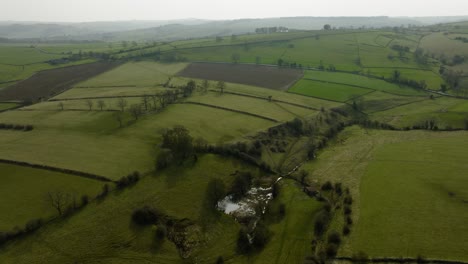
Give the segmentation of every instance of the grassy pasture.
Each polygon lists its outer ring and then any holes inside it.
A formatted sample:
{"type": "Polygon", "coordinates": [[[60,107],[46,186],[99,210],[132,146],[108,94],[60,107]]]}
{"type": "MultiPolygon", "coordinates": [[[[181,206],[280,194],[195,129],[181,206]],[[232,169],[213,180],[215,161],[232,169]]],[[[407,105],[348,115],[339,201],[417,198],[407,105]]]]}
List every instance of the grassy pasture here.
{"type": "Polygon", "coordinates": [[[75,85],[77,87],[100,87],[105,86],[109,87],[118,86],[124,86],[151,87],[158,86],[166,82],[169,77],[173,77],[177,73],[188,65],[183,63],[166,64],[151,62],[129,62],[108,72],[102,74],[93,78],[75,85]]]}
{"type": "Polygon", "coordinates": [[[303,79],[298,82],[291,88],[287,91],[294,93],[330,100],[341,102],[344,102],[353,98],[363,95],[374,91],[368,89],[350,86],[342,84],[329,83],[325,82],[303,79]]]}
{"type": "Polygon", "coordinates": [[[401,95],[425,95],[425,93],[408,87],[401,87],[395,84],[384,81],[379,79],[366,77],[361,75],[337,72],[317,71],[306,71],[303,79],[308,79],[329,82],[341,83],[341,84],[358,86],[386,92],[401,95]]]}
{"type": "Polygon", "coordinates": [[[432,33],[425,36],[421,41],[420,47],[432,54],[439,56],[443,54],[448,58],[452,58],[453,56],[458,55],[464,56],[468,55],[468,48],[466,44],[461,41],[457,40],[451,38],[451,35],[445,35],[442,31],[437,33],[432,33]]]}
{"type": "Polygon", "coordinates": [[[11,108],[13,108],[19,105],[15,103],[0,103],[0,111],[7,110],[11,108]]]}
{"type": "Polygon", "coordinates": [[[0,262],[36,262],[63,263],[76,261],[90,263],[128,263],[129,259],[141,263],[183,263],[173,243],[167,240],[161,245],[154,244],[151,228],[141,228],[131,224],[131,214],[134,209],[147,204],[159,208],[169,215],[178,219],[188,218],[194,221],[199,225],[205,225],[204,235],[199,238],[203,241],[195,254],[200,256],[203,263],[213,263],[220,254],[226,257],[235,255],[235,241],[240,226],[230,217],[221,215],[214,218],[217,222],[213,223],[213,218],[207,218],[203,215],[206,210],[205,199],[207,184],[213,178],[221,179],[228,187],[232,182],[234,178],[229,175],[238,170],[252,169],[238,162],[209,155],[199,157],[198,163],[178,168],[172,168],[155,176],[149,176],[144,178],[135,186],[125,191],[112,194],[100,204],[93,203],[65,222],[53,224],[42,229],[33,236],[28,237],[0,251],[0,262]]]}
{"type": "Polygon", "coordinates": [[[296,117],[302,117],[316,113],[315,111],[282,103],[270,102],[266,100],[258,99],[235,95],[214,93],[210,93],[205,95],[191,97],[186,101],[192,102],[196,102],[234,109],[259,115],[282,121],[288,121],[293,119],[296,117]]]}
{"type": "Polygon", "coordinates": [[[465,159],[466,132],[428,132],[420,131],[400,132],[365,130],[354,126],[344,130],[330,147],[319,154],[316,160],[305,164],[303,168],[310,172],[309,181],[322,183],[326,181],[341,182],[350,189],[353,196],[353,215],[354,225],[350,238],[346,240],[339,254],[343,256],[349,256],[361,249],[372,257],[416,257],[419,253],[428,258],[455,260],[466,260],[468,256],[464,250],[467,240],[463,240],[468,231],[463,223],[468,217],[463,202],[467,197],[466,187],[468,183],[465,176],[466,166],[461,160],[465,159]],[[456,193],[452,198],[449,191],[456,193]]]}
{"type": "Polygon", "coordinates": [[[358,98],[357,102],[364,112],[369,113],[383,111],[407,104],[420,101],[429,100],[429,96],[424,97],[414,96],[402,96],[376,91],[377,92],[370,93],[358,98]]]}
{"type": "Polygon", "coordinates": [[[1,64],[23,65],[28,64],[43,62],[53,59],[57,59],[65,56],[61,54],[48,54],[28,45],[16,45],[0,44],[0,58],[1,64]]]}
{"type": "Polygon", "coordinates": [[[468,179],[465,172],[468,168],[464,161],[468,158],[466,150],[468,146],[467,133],[458,133],[441,135],[435,137],[429,136],[424,139],[392,144],[383,146],[378,149],[362,178],[360,186],[361,196],[361,204],[359,220],[352,238],[351,243],[354,250],[361,250],[373,256],[404,256],[413,257],[419,254],[430,258],[454,260],[467,260],[468,235],[466,202],[468,202],[468,179]]]}
{"type": "Polygon", "coordinates": [[[291,62],[295,62],[304,66],[317,67],[322,63],[326,67],[332,63],[338,70],[349,71],[355,71],[361,69],[355,62],[358,57],[358,48],[353,34],[338,34],[336,35],[320,35],[319,39],[313,38],[309,38],[290,41],[294,46],[285,50],[285,52],[282,58],[286,61],[291,62]]]}
{"type": "Polygon", "coordinates": [[[0,231],[10,231],[16,226],[22,227],[30,220],[35,219],[40,217],[45,219],[58,214],[57,212],[46,199],[47,192],[61,191],[74,195],[79,202],[81,195],[95,196],[101,189],[103,183],[95,180],[45,170],[0,163],[0,179],[2,183],[0,186],[0,208],[2,215],[0,222],[0,231]]]}
{"type": "Polygon", "coordinates": [[[380,77],[384,77],[390,79],[392,75],[392,73],[396,70],[400,71],[401,74],[401,78],[414,80],[419,81],[425,81],[429,89],[435,90],[439,90],[441,86],[444,82],[440,75],[434,72],[429,70],[419,69],[410,69],[388,68],[369,68],[368,70],[371,75],[380,77]]]}
{"type": "Polygon", "coordinates": [[[69,90],[54,97],[53,99],[59,100],[66,99],[82,98],[103,97],[128,96],[135,96],[152,95],[168,90],[160,86],[157,87],[113,87],[91,88],[73,88],[69,90]]]}
{"type": "Polygon", "coordinates": [[[468,105],[468,101],[459,99],[444,97],[441,97],[430,100],[426,100],[393,108],[385,111],[377,112],[371,115],[371,119],[378,120],[400,127],[419,125],[427,120],[434,119],[436,122],[439,128],[448,128],[446,127],[460,128],[464,128],[464,122],[467,118],[468,105]]]}

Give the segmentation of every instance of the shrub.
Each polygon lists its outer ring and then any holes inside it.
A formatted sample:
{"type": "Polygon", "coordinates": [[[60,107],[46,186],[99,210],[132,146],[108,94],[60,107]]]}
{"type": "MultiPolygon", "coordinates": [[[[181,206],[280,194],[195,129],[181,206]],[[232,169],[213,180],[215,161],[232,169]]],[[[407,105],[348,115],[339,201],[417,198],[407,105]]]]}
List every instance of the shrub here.
{"type": "Polygon", "coordinates": [[[156,230],[155,234],[155,238],[158,240],[163,240],[165,238],[167,234],[167,230],[165,226],[163,225],[159,225],[156,230]]]}
{"type": "Polygon", "coordinates": [[[82,195],[81,198],[81,206],[84,206],[88,204],[89,202],[89,197],[86,195],[82,195]]]}
{"type": "Polygon", "coordinates": [[[156,168],[157,170],[161,170],[167,167],[171,164],[173,160],[173,156],[171,151],[169,150],[162,150],[158,155],[156,161],[156,168]]]}
{"type": "Polygon", "coordinates": [[[324,211],[322,211],[317,217],[314,224],[314,232],[316,236],[322,236],[326,229],[326,225],[327,226],[330,219],[330,216],[328,212],[324,211]]]}
{"type": "Polygon", "coordinates": [[[268,229],[262,222],[258,222],[254,232],[254,235],[252,243],[253,247],[257,250],[260,250],[264,248],[270,239],[271,237],[271,233],[268,229]]]}
{"type": "Polygon", "coordinates": [[[343,228],[343,232],[342,232],[344,236],[345,236],[349,235],[350,231],[351,231],[349,226],[347,225],[346,224],[343,228]]]}
{"type": "Polygon", "coordinates": [[[332,231],[328,236],[328,243],[330,243],[338,245],[341,243],[341,238],[340,234],[336,231],[332,231]]]}
{"type": "Polygon", "coordinates": [[[326,255],[328,258],[332,258],[336,256],[337,254],[338,248],[336,244],[327,244],[326,249],[326,255]]]}
{"type": "Polygon", "coordinates": [[[29,220],[25,226],[24,231],[25,233],[29,233],[34,231],[40,228],[43,224],[43,220],[40,218],[37,219],[29,220]]]}
{"type": "Polygon", "coordinates": [[[251,188],[252,182],[252,175],[248,172],[240,172],[235,179],[233,184],[231,188],[231,192],[234,200],[238,200],[242,198],[249,190],[251,188]]]}
{"type": "Polygon", "coordinates": [[[132,221],[139,225],[148,225],[157,223],[162,216],[163,214],[157,210],[156,209],[145,206],[145,207],[134,210],[132,214],[132,221]]]}
{"type": "Polygon", "coordinates": [[[344,198],[344,203],[350,205],[351,205],[353,201],[351,196],[348,196],[344,198]]]}
{"type": "Polygon", "coordinates": [[[326,191],[332,190],[333,188],[333,186],[331,182],[329,181],[328,181],[322,185],[321,190],[326,191]]]}
{"type": "Polygon", "coordinates": [[[216,264],[223,264],[224,262],[224,260],[222,256],[219,256],[216,261],[216,264]]]}
{"type": "Polygon", "coordinates": [[[352,210],[350,206],[345,206],[344,209],[344,214],[346,215],[350,215],[352,212],[352,210]]]}
{"type": "Polygon", "coordinates": [[[247,254],[251,252],[252,250],[253,249],[251,244],[250,243],[247,231],[245,229],[241,229],[239,232],[237,242],[237,249],[238,253],[243,254],[247,254]]]}

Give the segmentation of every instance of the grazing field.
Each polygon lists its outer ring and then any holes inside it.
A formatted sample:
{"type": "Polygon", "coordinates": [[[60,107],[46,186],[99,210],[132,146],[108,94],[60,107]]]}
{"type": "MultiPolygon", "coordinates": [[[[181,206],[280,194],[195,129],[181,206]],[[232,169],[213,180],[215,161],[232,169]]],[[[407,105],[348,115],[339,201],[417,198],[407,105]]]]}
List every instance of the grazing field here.
{"type": "Polygon", "coordinates": [[[421,41],[420,47],[435,55],[439,56],[443,54],[445,56],[449,59],[456,55],[460,55],[464,56],[468,55],[468,48],[465,42],[453,39],[453,35],[451,34],[446,35],[442,32],[439,33],[432,33],[425,36],[421,41]]]}
{"type": "Polygon", "coordinates": [[[145,205],[153,206],[160,209],[165,213],[179,220],[187,218],[199,226],[205,225],[205,230],[195,256],[200,255],[204,263],[213,263],[219,255],[229,258],[235,254],[235,242],[240,225],[232,218],[224,215],[214,216],[215,222],[210,218],[204,218],[204,212],[214,210],[205,206],[206,189],[209,181],[215,178],[222,180],[226,185],[230,185],[234,178],[230,175],[237,170],[248,170],[253,169],[241,163],[210,155],[200,156],[197,163],[191,164],[178,168],[172,168],[156,176],[144,177],[140,183],[130,189],[112,194],[101,203],[93,203],[65,222],[52,224],[40,230],[33,236],[29,237],[1,250],[0,262],[41,262],[64,263],[76,261],[90,263],[108,262],[117,263],[128,263],[129,259],[143,263],[177,263],[182,261],[174,244],[166,239],[161,245],[154,244],[154,234],[149,227],[139,227],[131,224],[131,217],[132,211],[145,205]]]}
{"type": "Polygon", "coordinates": [[[187,64],[181,63],[168,64],[151,62],[129,62],[118,67],[112,70],[75,85],[77,87],[99,88],[106,87],[121,87],[125,86],[148,87],[160,86],[165,83],[178,72],[185,68],[187,64]]]}
{"type": "Polygon", "coordinates": [[[429,96],[421,97],[423,96],[402,96],[391,94],[385,92],[375,91],[375,92],[368,94],[358,98],[356,102],[359,108],[363,111],[367,113],[371,113],[389,110],[393,108],[426,100],[430,100],[429,96]]]}
{"type": "MultiPolygon", "coordinates": [[[[420,69],[409,69],[401,68],[403,69],[393,68],[369,68],[368,70],[371,75],[379,77],[383,77],[387,79],[391,79],[392,73],[396,70],[400,71],[401,75],[400,75],[402,79],[406,79],[413,80],[420,82],[421,81],[425,81],[428,89],[439,90],[441,86],[444,82],[440,75],[430,70],[420,69]]],[[[412,88],[407,88],[410,89],[412,88]]]]}
{"type": "Polygon", "coordinates": [[[460,160],[466,159],[465,149],[467,132],[425,132],[421,131],[399,132],[365,130],[355,127],[351,127],[344,130],[330,148],[319,154],[316,160],[306,164],[303,168],[310,171],[309,180],[340,182],[349,187],[353,196],[353,214],[354,226],[350,237],[340,251],[340,255],[349,256],[358,251],[364,251],[372,257],[415,257],[420,254],[428,258],[455,260],[467,260],[466,241],[468,230],[463,223],[467,221],[466,206],[468,180],[465,175],[466,164],[460,160]],[[446,154],[441,158],[440,153],[446,154]]]}
{"type": "Polygon", "coordinates": [[[422,255],[430,258],[454,260],[467,260],[468,236],[468,228],[465,224],[468,220],[468,213],[466,209],[468,201],[468,178],[466,174],[468,167],[465,161],[468,157],[466,150],[468,146],[467,133],[448,134],[407,142],[385,145],[378,149],[362,178],[360,186],[361,198],[361,205],[359,219],[351,240],[352,248],[356,251],[361,250],[373,256],[413,256],[422,255]]]}
{"type": "Polygon", "coordinates": [[[14,103],[0,103],[0,111],[2,111],[10,109],[18,106],[18,104],[14,103]]]}
{"type": "Polygon", "coordinates": [[[33,46],[27,45],[14,45],[0,44],[0,60],[1,64],[22,66],[23,65],[44,62],[53,59],[58,59],[66,56],[59,54],[49,54],[41,51],[33,46]]]}
{"type": "Polygon", "coordinates": [[[0,180],[2,184],[0,186],[0,208],[2,215],[0,222],[0,231],[11,231],[16,226],[22,227],[30,220],[40,218],[46,219],[49,217],[59,214],[46,199],[48,192],[62,191],[74,195],[78,201],[82,195],[95,196],[101,189],[103,183],[99,181],[61,173],[9,164],[0,163],[0,180]]]}
{"type": "Polygon", "coordinates": [[[411,103],[390,109],[381,112],[377,112],[371,115],[371,119],[386,122],[399,127],[418,125],[422,125],[428,120],[434,120],[439,128],[464,128],[464,123],[467,118],[468,104],[467,100],[444,97],[440,97],[434,99],[411,103]]]}
{"type": "Polygon", "coordinates": [[[356,74],[343,73],[339,72],[315,71],[306,71],[303,79],[312,80],[336,83],[340,84],[349,85],[381,91],[393,94],[402,95],[408,95],[421,96],[425,95],[425,93],[409,87],[402,87],[396,84],[385,81],[380,79],[372,78],[356,74]]]}
{"type": "MultiPolygon", "coordinates": [[[[311,255],[310,243],[313,239],[314,235],[314,228],[313,224],[315,216],[322,206],[322,204],[308,196],[292,181],[285,180],[280,184],[281,188],[280,196],[276,202],[285,204],[287,213],[285,217],[279,222],[268,226],[273,234],[270,242],[262,252],[257,256],[253,257],[253,263],[302,263],[305,257],[311,255]]],[[[236,261],[233,263],[245,263],[247,259],[241,259],[244,261],[236,261]]]]}
{"type": "Polygon", "coordinates": [[[188,99],[187,102],[197,102],[222,107],[238,110],[282,121],[289,121],[297,117],[301,118],[305,116],[314,114],[315,111],[308,109],[286,104],[274,102],[270,102],[266,100],[259,99],[242,96],[227,94],[222,94],[214,92],[203,96],[195,96],[188,99]]]}
{"type": "Polygon", "coordinates": [[[51,97],[72,87],[72,85],[79,82],[96,75],[111,69],[118,64],[112,63],[99,62],[97,63],[67,67],[53,70],[43,71],[26,80],[22,81],[7,88],[0,90],[0,100],[6,101],[10,100],[29,101],[37,101],[43,98],[51,97]]]}
{"type": "Polygon", "coordinates": [[[344,102],[351,99],[358,97],[365,94],[373,92],[373,90],[365,88],[361,88],[347,85],[343,84],[330,83],[321,81],[315,81],[304,79],[298,82],[291,88],[287,91],[294,93],[325,99],[340,102],[344,102]]]}
{"type": "Polygon", "coordinates": [[[254,65],[224,64],[202,63],[192,63],[179,73],[180,76],[191,78],[204,79],[237,83],[262,87],[281,90],[285,90],[303,75],[301,70],[254,65]]]}

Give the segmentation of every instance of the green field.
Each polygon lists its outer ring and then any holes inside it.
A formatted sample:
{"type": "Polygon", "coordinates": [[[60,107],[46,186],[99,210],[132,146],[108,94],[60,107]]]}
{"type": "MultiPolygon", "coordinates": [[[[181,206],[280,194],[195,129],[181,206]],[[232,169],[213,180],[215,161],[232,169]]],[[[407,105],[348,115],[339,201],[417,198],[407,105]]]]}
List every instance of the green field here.
{"type": "Polygon", "coordinates": [[[0,111],[7,110],[18,106],[18,104],[14,103],[0,103],[0,111]]]}
{"type": "Polygon", "coordinates": [[[351,86],[340,84],[331,83],[319,81],[314,81],[306,79],[302,79],[287,91],[294,93],[329,100],[340,102],[344,102],[351,99],[358,97],[367,93],[373,92],[372,90],[368,89],[351,86]]]}
{"type": "Polygon", "coordinates": [[[16,226],[22,227],[30,220],[40,218],[46,219],[52,216],[56,216],[58,213],[46,199],[48,192],[53,192],[60,191],[71,194],[76,197],[77,201],[80,201],[82,195],[87,195],[92,198],[101,190],[103,183],[98,181],[71,175],[39,169],[36,169],[14,165],[0,163],[0,179],[2,183],[0,186],[0,199],[2,202],[0,208],[3,213],[0,222],[0,231],[10,231],[16,226]]]}
{"type": "Polygon", "coordinates": [[[399,85],[382,80],[374,78],[370,78],[365,76],[355,74],[351,74],[338,72],[314,71],[306,71],[304,78],[305,79],[315,80],[320,81],[338,83],[348,85],[358,86],[363,88],[367,88],[388,93],[400,95],[407,95],[422,96],[426,94],[422,92],[409,87],[400,87],[399,85]]]}

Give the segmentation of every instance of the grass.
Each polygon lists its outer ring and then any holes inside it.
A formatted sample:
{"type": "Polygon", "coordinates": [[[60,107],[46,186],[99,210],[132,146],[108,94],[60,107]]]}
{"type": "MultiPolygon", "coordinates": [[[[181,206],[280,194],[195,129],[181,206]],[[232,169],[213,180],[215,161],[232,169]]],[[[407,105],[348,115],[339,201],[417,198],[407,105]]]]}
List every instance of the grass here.
{"type": "Polygon", "coordinates": [[[51,171],[0,163],[0,179],[2,183],[0,186],[0,211],[3,213],[0,221],[0,230],[5,231],[10,231],[16,226],[22,227],[30,220],[38,218],[46,219],[57,214],[57,212],[46,199],[48,192],[60,191],[74,195],[79,202],[81,195],[95,196],[101,189],[103,183],[98,181],[51,171]]]}
{"type": "Polygon", "coordinates": [[[265,100],[235,95],[221,94],[213,92],[202,96],[195,96],[188,98],[187,102],[198,102],[242,111],[255,114],[282,121],[288,121],[293,119],[296,117],[302,117],[313,114],[315,111],[303,108],[275,102],[269,102],[265,100]]]}
{"type": "Polygon", "coordinates": [[[358,104],[364,112],[369,113],[384,111],[397,107],[404,105],[426,100],[430,100],[428,96],[427,97],[411,96],[401,96],[378,91],[371,93],[358,98],[357,102],[358,104]]]}
{"type": "Polygon", "coordinates": [[[386,122],[399,127],[418,125],[422,124],[427,120],[434,119],[436,122],[439,128],[446,128],[450,127],[455,128],[464,128],[464,122],[467,118],[466,113],[468,110],[468,101],[460,99],[445,97],[440,97],[430,100],[424,100],[420,102],[404,105],[372,114],[371,119],[386,122]]]}
{"type": "Polygon", "coordinates": [[[76,85],[76,87],[80,87],[121,86],[153,87],[158,86],[166,82],[169,77],[173,77],[179,71],[186,67],[186,64],[182,63],[168,64],[164,64],[152,62],[129,62],[111,71],[107,72],[89,80],[83,82],[76,85]]]}
{"type": "Polygon", "coordinates": [[[341,84],[357,86],[399,95],[414,95],[416,96],[425,95],[425,93],[412,88],[406,87],[401,87],[396,84],[391,83],[386,81],[374,78],[370,78],[362,75],[345,73],[338,72],[316,71],[306,71],[304,78],[307,79],[322,81],[327,82],[341,83],[341,84]]]}
{"type": "Polygon", "coordinates": [[[135,170],[146,171],[153,169],[156,147],[160,140],[160,134],[164,129],[179,125],[185,126],[194,138],[202,137],[211,143],[221,143],[241,138],[274,125],[276,123],[255,117],[223,110],[217,110],[209,107],[194,105],[172,105],[160,113],[141,117],[137,122],[132,122],[131,116],[126,116],[124,121],[125,127],[120,129],[118,123],[113,116],[112,112],[90,111],[13,111],[2,113],[0,117],[0,122],[9,123],[32,124],[36,128],[32,131],[27,133],[20,133],[13,131],[0,131],[0,143],[2,147],[1,158],[18,160],[99,174],[113,179],[117,179],[135,170]]]}
{"type": "Polygon", "coordinates": [[[449,135],[387,145],[382,146],[375,154],[373,160],[367,168],[360,185],[361,195],[361,206],[359,220],[352,238],[352,246],[355,251],[362,250],[372,256],[403,256],[414,257],[420,254],[429,258],[455,260],[468,260],[468,255],[465,249],[468,247],[468,228],[465,224],[468,220],[466,205],[468,198],[468,179],[464,176],[468,168],[464,161],[468,156],[465,150],[468,146],[467,133],[457,133],[449,135]]]}
{"type": "Polygon", "coordinates": [[[320,98],[333,101],[344,102],[353,98],[363,95],[367,93],[372,92],[372,90],[356,87],[340,84],[331,83],[325,82],[303,79],[298,82],[291,88],[288,91],[293,93],[320,98]]]}
{"type": "Polygon", "coordinates": [[[416,257],[419,253],[428,258],[455,260],[466,260],[468,255],[463,251],[467,229],[463,223],[467,217],[462,200],[467,198],[466,187],[467,181],[463,175],[467,167],[461,160],[467,157],[464,151],[466,132],[428,132],[420,131],[398,132],[371,130],[364,130],[357,127],[349,127],[342,132],[329,148],[319,153],[317,159],[304,165],[303,169],[311,172],[307,181],[323,183],[328,180],[335,182],[342,182],[344,186],[349,187],[353,198],[353,219],[355,224],[350,236],[340,250],[340,255],[350,256],[355,252],[361,250],[373,257],[416,257]],[[455,197],[450,198],[449,191],[456,193],[455,197]],[[453,238],[452,242],[445,242],[453,238]]]}
{"type": "MultiPolygon", "coordinates": [[[[379,77],[383,77],[387,79],[391,78],[393,72],[396,70],[400,71],[402,77],[400,78],[413,80],[418,81],[425,81],[428,89],[439,90],[441,86],[444,82],[440,75],[435,73],[431,70],[417,69],[409,69],[387,68],[372,68],[367,70],[371,75],[379,77]]],[[[405,88],[410,90],[412,88],[405,88]]]]}
{"type": "MultiPolygon", "coordinates": [[[[268,225],[269,230],[272,232],[272,238],[263,251],[256,256],[252,257],[251,261],[254,263],[302,263],[307,255],[311,255],[310,244],[314,236],[314,227],[313,223],[317,212],[321,209],[322,204],[311,198],[301,191],[300,187],[290,180],[283,180],[279,197],[272,203],[285,203],[286,215],[284,219],[279,222],[268,225]]],[[[247,263],[247,258],[239,258],[231,263],[247,263]]]]}
{"type": "Polygon", "coordinates": [[[238,170],[252,169],[250,167],[234,161],[209,155],[200,156],[196,164],[170,169],[157,175],[145,177],[135,186],[129,189],[112,194],[101,203],[93,203],[67,220],[51,224],[37,232],[34,236],[30,236],[0,251],[0,262],[38,262],[46,261],[50,263],[83,262],[97,262],[128,263],[129,259],[141,263],[176,263],[183,262],[173,244],[167,240],[161,245],[155,245],[150,227],[142,228],[135,226],[131,223],[131,214],[134,209],[145,205],[149,205],[159,208],[169,215],[178,219],[188,218],[194,221],[199,226],[206,225],[204,235],[200,237],[202,241],[195,256],[199,255],[207,263],[213,263],[219,255],[230,256],[234,255],[235,243],[239,226],[232,218],[223,215],[215,216],[216,224],[201,215],[205,210],[205,195],[208,182],[214,178],[221,179],[228,187],[234,179],[230,174],[238,170]]]}
{"type": "Polygon", "coordinates": [[[18,106],[18,104],[14,103],[0,103],[0,111],[7,110],[18,106]]]}

